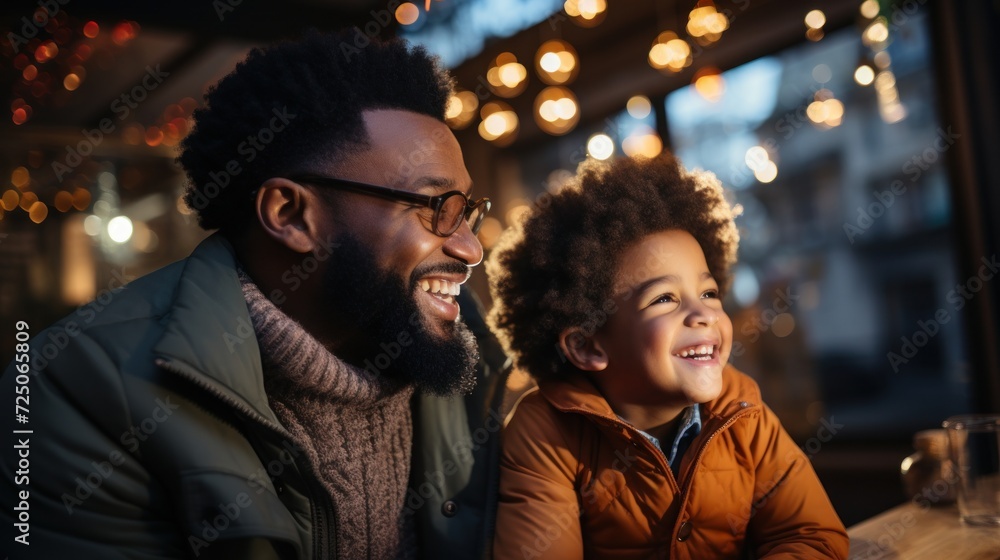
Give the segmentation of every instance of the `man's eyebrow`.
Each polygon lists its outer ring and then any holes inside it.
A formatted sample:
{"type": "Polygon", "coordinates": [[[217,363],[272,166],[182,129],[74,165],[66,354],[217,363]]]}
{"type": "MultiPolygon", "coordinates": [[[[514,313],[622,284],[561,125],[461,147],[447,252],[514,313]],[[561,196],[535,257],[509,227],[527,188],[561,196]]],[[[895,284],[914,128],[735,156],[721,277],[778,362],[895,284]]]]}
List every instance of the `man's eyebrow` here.
{"type": "MultiPolygon", "coordinates": [[[[461,190],[457,189],[455,180],[450,178],[434,176],[424,176],[415,180],[413,184],[414,191],[424,188],[432,188],[437,191],[442,192],[453,190],[461,190]]],[[[469,188],[463,192],[467,194],[471,193],[473,186],[470,182],[469,188]]]]}

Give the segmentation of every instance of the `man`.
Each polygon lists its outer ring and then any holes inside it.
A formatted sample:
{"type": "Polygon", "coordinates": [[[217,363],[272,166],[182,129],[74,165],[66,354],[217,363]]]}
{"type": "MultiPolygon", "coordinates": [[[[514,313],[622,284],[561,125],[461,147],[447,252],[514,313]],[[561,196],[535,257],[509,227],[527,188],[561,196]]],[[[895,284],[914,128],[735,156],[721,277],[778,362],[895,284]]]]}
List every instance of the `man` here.
{"type": "MultiPolygon", "coordinates": [[[[18,481],[18,457],[7,452],[2,459],[4,546],[14,558],[411,558],[453,536],[456,556],[476,557],[488,548],[494,487],[496,398],[485,408],[504,375],[480,364],[489,381],[465,400],[448,396],[473,391],[479,358],[474,337],[460,318],[456,295],[484,254],[475,234],[490,203],[470,198],[471,182],[456,140],[443,121],[451,80],[424,51],[396,41],[354,48],[354,31],[336,35],[310,34],[300,41],[254,51],[209,93],[178,158],[192,182],[185,197],[205,229],[219,229],[187,259],[130,283],[96,313],[70,316],[33,339],[41,341],[64,334],[70,341],[54,356],[32,355],[29,482],[18,481]],[[460,444],[485,425],[488,443],[460,444]],[[408,489],[412,458],[419,466],[408,489]]],[[[16,362],[0,379],[4,396],[16,393],[16,362]]]]}

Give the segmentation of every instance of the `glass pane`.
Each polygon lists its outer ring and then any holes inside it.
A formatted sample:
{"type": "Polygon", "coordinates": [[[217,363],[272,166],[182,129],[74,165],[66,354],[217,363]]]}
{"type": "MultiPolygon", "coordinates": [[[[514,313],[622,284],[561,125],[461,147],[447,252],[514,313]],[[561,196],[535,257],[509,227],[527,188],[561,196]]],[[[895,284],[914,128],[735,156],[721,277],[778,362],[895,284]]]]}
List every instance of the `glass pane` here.
{"type": "Polygon", "coordinates": [[[893,30],[891,45],[874,61],[855,27],[828,34],[821,42],[799,45],[722,73],[725,90],[714,102],[690,86],[668,95],[666,108],[672,146],[685,165],[713,171],[732,191],[733,201],[742,207],[740,262],[727,303],[736,335],[733,363],[759,380],[766,400],[801,442],[814,435],[824,419],[844,426],[837,440],[909,440],[915,430],[938,427],[945,417],[969,409],[969,389],[960,313],[969,300],[960,294],[953,262],[948,177],[943,166],[944,153],[958,140],[936,117],[926,18],[918,15],[893,30]],[[890,66],[867,87],[855,81],[855,71],[863,62],[879,72],[877,61],[890,66]],[[887,102],[893,86],[898,103],[890,108],[887,102]]]}

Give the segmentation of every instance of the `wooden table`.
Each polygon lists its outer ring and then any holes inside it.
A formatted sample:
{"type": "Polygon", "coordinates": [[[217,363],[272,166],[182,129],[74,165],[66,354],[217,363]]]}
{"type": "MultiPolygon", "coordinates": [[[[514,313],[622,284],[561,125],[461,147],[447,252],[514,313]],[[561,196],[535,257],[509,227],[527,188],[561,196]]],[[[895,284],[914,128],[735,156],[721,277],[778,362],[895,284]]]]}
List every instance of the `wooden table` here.
{"type": "Polygon", "coordinates": [[[1000,527],[982,527],[966,525],[960,521],[956,506],[934,507],[920,507],[911,501],[849,528],[848,532],[851,545],[850,560],[886,560],[891,559],[910,560],[1000,560],[1000,527]]]}

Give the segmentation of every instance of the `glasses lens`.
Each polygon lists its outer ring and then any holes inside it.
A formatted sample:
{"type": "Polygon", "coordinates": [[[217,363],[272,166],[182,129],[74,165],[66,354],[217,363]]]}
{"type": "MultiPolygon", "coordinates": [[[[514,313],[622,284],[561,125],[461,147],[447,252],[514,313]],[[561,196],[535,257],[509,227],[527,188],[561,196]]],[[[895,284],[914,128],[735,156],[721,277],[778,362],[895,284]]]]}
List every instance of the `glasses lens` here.
{"type": "Polygon", "coordinates": [[[467,206],[465,197],[459,193],[455,193],[444,200],[438,214],[437,221],[437,233],[443,236],[452,235],[460,226],[467,206]]]}
{"type": "Polygon", "coordinates": [[[482,202],[472,209],[467,219],[470,228],[473,234],[477,234],[484,218],[489,208],[489,202],[482,202]]]}

